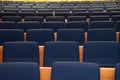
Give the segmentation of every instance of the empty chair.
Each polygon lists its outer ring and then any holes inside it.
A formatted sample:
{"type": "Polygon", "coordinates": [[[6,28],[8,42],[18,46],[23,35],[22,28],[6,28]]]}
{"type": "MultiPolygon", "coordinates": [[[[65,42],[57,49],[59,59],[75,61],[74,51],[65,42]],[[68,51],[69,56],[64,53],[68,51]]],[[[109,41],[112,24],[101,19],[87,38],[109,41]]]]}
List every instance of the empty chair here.
{"type": "Polygon", "coordinates": [[[90,17],[90,21],[109,21],[109,16],[90,16],[89,19],[90,17]]]}
{"type": "Polygon", "coordinates": [[[120,21],[118,21],[117,20],[116,25],[115,27],[117,32],[120,32],[120,21]]]}
{"type": "Polygon", "coordinates": [[[115,22],[120,21],[120,15],[112,15],[111,17],[112,21],[113,21],[115,22]]]}
{"type": "Polygon", "coordinates": [[[57,41],[75,41],[79,43],[79,45],[83,45],[84,40],[85,42],[84,34],[84,30],[82,29],[58,29],[57,34],[57,41]]]}
{"type": "Polygon", "coordinates": [[[10,79],[11,80],[35,80],[33,79],[38,80],[39,80],[39,65],[35,63],[3,63],[1,64],[0,65],[0,71],[1,79],[4,80],[10,79]]]}
{"type": "Polygon", "coordinates": [[[54,41],[54,31],[51,29],[29,29],[26,31],[27,35],[27,41],[35,41],[39,43],[39,45],[45,45],[43,44],[47,41],[54,41]]]}
{"type": "Polygon", "coordinates": [[[52,63],[55,61],[79,61],[79,43],[78,42],[66,41],[58,41],[56,42],[52,41],[50,42],[46,42],[44,48],[44,66],[52,66],[52,63]]]}
{"type": "Polygon", "coordinates": [[[56,33],[57,29],[64,29],[64,22],[58,21],[45,21],[47,22],[43,22],[41,27],[47,29],[49,28],[54,30],[56,33]]]}
{"type": "Polygon", "coordinates": [[[98,28],[100,29],[88,29],[87,33],[88,31],[88,33],[87,37],[88,41],[116,41],[116,30],[115,29],[111,29],[107,28],[102,29],[98,28]]]}
{"type": "Polygon", "coordinates": [[[22,42],[5,42],[3,46],[4,46],[3,51],[3,62],[32,62],[39,63],[39,49],[38,48],[39,44],[36,42],[26,42],[20,41],[22,42]]]}
{"type": "Polygon", "coordinates": [[[119,74],[120,76],[120,63],[117,63],[115,66],[115,80],[119,80],[120,78],[119,74]]]}
{"type": "Polygon", "coordinates": [[[78,79],[87,80],[91,79],[94,80],[100,80],[100,72],[99,65],[94,63],[86,63],[72,62],[57,62],[53,63],[52,67],[51,80],[62,80],[60,79],[65,80],[80,80],[78,79]]]}
{"type": "Polygon", "coordinates": [[[87,17],[85,16],[68,16],[67,21],[86,21],[87,19],[87,17]]]}
{"type": "Polygon", "coordinates": [[[35,15],[39,16],[43,16],[43,18],[46,18],[46,16],[53,16],[53,12],[39,12],[35,15]]]}
{"type": "Polygon", "coordinates": [[[90,24],[90,28],[115,28],[114,23],[111,21],[91,21],[90,24]]]}
{"type": "Polygon", "coordinates": [[[120,11],[110,11],[110,15],[112,16],[113,15],[120,15],[120,11]]]}
{"type": "Polygon", "coordinates": [[[3,16],[1,17],[2,21],[15,21],[16,22],[21,21],[22,17],[18,16],[3,16]]]}
{"type": "MultiPolygon", "coordinates": [[[[16,16],[18,11],[19,13],[19,9],[17,8],[9,8],[11,9],[7,8],[4,8],[3,11],[6,12],[6,13],[8,16],[7,12],[11,12],[11,14],[13,17],[12,12],[13,12],[16,16]]],[[[2,16],[6,16],[5,13],[2,13],[1,17],[2,16]]],[[[10,16],[10,13],[9,14],[10,16]]]]}
{"type": "Polygon", "coordinates": [[[3,45],[4,42],[11,41],[24,41],[24,34],[23,30],[17,29],[0,29],[0,45],[3,45]]]}
{"type": "Polygon", "coordinates": [[[25,33],[27,29],[40,29],[40,23],[37,21],[25,21],[23,22],[17,22],[17,28],[19,29],[23,29],[25,33]]]}
{"type": "Polygon", "coordinates": [[[0,15],[0,17],[5,16],[17,16],[17,13],[15,12],[1,12],[0,15]]]}
{"type": "Polygon", "coordinates": [[[55,16],[64,16],[66,18],[69,16],[71,16],[71,13],[69,12],[55,12],[55,16]]]}
{"type": "Polygon", "coordinates": [[[19,11],[24,12],[36,12],[36,10],[34,9],[29,8],[27,9],[22,9],[19,11]]]}
{"type": "Polygon", "coordinates": [[[88,28],[88,22],[84,21],[70,21],[66,23],[65,24],[65,28],[71,29],[69,28],[74,29],[84,29],[85,31],[86,32],[88,28]]]}
{"type": "Polygon", "coordinates": [[[89,13],[87,12],[72,12],[72,15],[75,16],[86,16],[88,18],[89,17],[89,13]]]}
{"type": "Polygon", "coordinates": [[[13,21],[1,21],[0,24],[0,29],[16,29],[16,23],[13,21]]]}
{"type": "Polygon", "coordinates": [[[62,8],[63,9],[60,8],[58,9],[53,10],[56,12],[70,12],[70,9],[66,9],[62,8]]]}
{"type": "Polygon", "coordinates": [[[105,67],[114,67],[117,62],[118,64],[120,60],[119,59],[119,46],[117,42],[113,41],[90,41],[85,43],[84,44],[84,48],[83,53],[84,51],[83,60],[85,62],[92,62],[100,64],[100,66],[105,67]]]}
{"type": "Polygon", "coordinates": [[[26,16],[33,16],[37,15],[33,12],[20,12],[19,11],[18,16],[21,16],[23,18],[26,16]]]}
{"type": "Polygon", "coordinates": [[[65,17],[63,16],[47,16],[46,19],[46,21],[61,21],[65,22],[65,17]]]}
{"type": "Polygon", "coordinates": [[[44,20],[42,16],[25,16],[24,19],[26,21],[36,21],[43,22],[43,20],[44,20]]]}
{"type": "Polygon", "coordinates": [[[93,12],[91,12],[90,15],[93,16],[109,16],[109,13],[108,12],[98,11],[97,12],[95,11],[93,12]]]}

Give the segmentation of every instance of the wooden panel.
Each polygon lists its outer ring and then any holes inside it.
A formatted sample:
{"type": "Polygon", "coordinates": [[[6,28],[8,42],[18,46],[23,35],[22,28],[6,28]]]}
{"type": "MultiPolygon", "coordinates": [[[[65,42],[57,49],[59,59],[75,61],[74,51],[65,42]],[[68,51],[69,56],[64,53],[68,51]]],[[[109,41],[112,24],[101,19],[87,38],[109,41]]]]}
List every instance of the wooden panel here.
{"type": "Polygon", "coordinates": [[[2,63],[2,60],[3,56],[2,58],[3,54],[3,46],[0,46],[0,63],[2,63]]]}
{"type": "Polygon", "coordinates": [[[39,46],[39,58],[40,66],[43,67],[43,63],[44,55],[44,46],[39,46]]]}
{"type": "Polygon", "coordinates": [[[100,68],[100,80],[115,80],[115,68],[100,68]]]}
{"type": "Polygon", "coordinates": [[[40,80],[51,80],[51,72],[52,68],[50,67],[40,67],[40,80]]]}

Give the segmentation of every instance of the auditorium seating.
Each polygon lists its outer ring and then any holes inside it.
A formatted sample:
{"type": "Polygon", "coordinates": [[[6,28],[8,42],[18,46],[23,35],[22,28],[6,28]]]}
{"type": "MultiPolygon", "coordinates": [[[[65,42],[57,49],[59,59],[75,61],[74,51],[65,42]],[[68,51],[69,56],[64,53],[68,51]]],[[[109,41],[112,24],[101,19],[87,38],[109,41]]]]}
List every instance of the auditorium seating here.
{"type": "Polygon", "coordinates": [[[36,42],[26,42],[20,41],[22,42],[6,42],[2,45],[4,46],[3,49],[3,62],[35,62],[39,64],[39,51],[37,50],[39,50],[38,46],[40,45],[36,42]]]}
{"type": "Polygon", "coordinates": [[[84,31],[83,29],[58,29],[57,34],[57,41],[75,41],[79,43],[79,45],[83,45],[83,42],[85,42],[84,31]]]}
{"type": "Polygon", "coordinates": [[[47,22],[42,22],[41,28],[47,29],[49,29],[47,28],[52,29],[56,32],[57,32],[57,29],[64,29],[64,22],[60,21],[45,21],[47,22]]]}
{"type": "Polygon", "coordinates": [[[114,42],[110,41],[92,41],[84,43],[83,60],[85,62],[92,62],[100,64],[101,67],[115,67],[115,64],[118,63],[119,63],[119,46],[117,42],[113,41],[114,42]]]}
{"type": "Polygon", "coordinates": [[[1,21],[0,24],[0,29],[16,29],[17,27],[15,22],[13,21],[1,21]]]}
{"type": "Polygon", "coordinates": [[[39,45],[45,45],[43,44],[47,41],[54,41],[54,31],[51,29],[29,29],[26,31],[27,35],[26,33],[27,38],[26,36],[28,42],[29,41],[35,41],[39,43],[39,45]]]}
{"type": "Polygon", "coordinates": [[[119,32],[120,32],[120,21],[117,21],[116,24],[116,31],[119,32]]]}
{"type": "Polygon", "coordinates": [[[67,21],[69,22],[65,23],[65,28],[72,29],[84,29],[85,31],[86,32],[88,28],[88,22],[84,21],[67,21]]]}
{"type": "Polygon", "coordinates": [[[40,25],[39,21],[25,21],[23,22],[17,22],[17,28],[19,29],[23,29],[25,33],[27,29],[40,29],[40,25]]]}
{"type": "Polygon", "coordinates": [[[44,46],[44,59],[43,63],[44,61],[44,66],[52,66],[52,63],[55,61],[79,61],[79,43],[78,42],[66,41],[59,41],[55,42],[51,41],[52,42],[46,42],[44,46]]]}
{"type": "Polygon", "coordinates": [[[119,77],[120,73],[120,63],[117,63],[115,66],[115,80],[119,80],[120,76],[119,77]]]}
{"type": "Polygon", "coordinates": [[[51,76],[51,80],[62,80],[60,79],[65,80],[75,80],[79,79],[86,80],[92,79],[93,80],[100,80],[100,74],[99,65],[94,63],[86,63],[72,62],[55,62],[54,64],[53,62],[51,76]]]}
{"type": "Polygon", "coordinates": [[[87,33],[88,31],[87,37],[87,41],[116,41],[116,30],[114,29],[104,28],[106,29],[88,29],[88,30],[87,33]]]}
{"type": "Polygon", "coordinates": [[[17,29],[0,29],[0,45],[3,45],[4,42],[13,41],[24,41],[24,34],[23,30],[17,29]]]}
{"type": "Polygon", "coordinates": [[[91,21],[89,27],[92,28],[115,28],[114,23],[111,21],[91,21]]]}
{"type": "Polygon", "coordinates": [[[40,80],[39,73],[40,73],[39,70],[39,65],[36,63],[4,63],[0,64],[0,79],[5,80],[9,80],[7,79],[14,80],[35,80],[33,79],[37,80],[40,80]]]}

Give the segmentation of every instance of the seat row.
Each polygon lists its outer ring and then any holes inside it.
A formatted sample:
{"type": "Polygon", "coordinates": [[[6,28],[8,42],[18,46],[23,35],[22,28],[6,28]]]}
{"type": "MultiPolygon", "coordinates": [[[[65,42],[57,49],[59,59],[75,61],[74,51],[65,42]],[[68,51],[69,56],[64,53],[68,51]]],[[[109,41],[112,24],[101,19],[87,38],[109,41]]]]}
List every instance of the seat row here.
{"type": "Polygon", "coordinates": [[[35,41],[39,43],[39,45],[45,45],[43,44],[47,41],[76,41],[80,44],[78,45],[83,45],[84,42],[91,41],[113,41],[120,42],[120,33],[115,31],[115,29],[110,29],[107,28],[103,29],[88,29],[88,31],[86,32],[82,29],[58,29],[56,33],[53,33],[55,32],[51,29],[28,29],[25,34],[24,31],[20,29],[0,29],[0,45],[3,45],[4,42],[13,41],[35,41]]]}
{"type": "MultiPolygon", "coordinates": [[[[53,62],[51,73],[50,71],[49,77],[51,77],[51,79],[47,79],[46,77],[46,80],[56,80],[56,79],[60,80],[62,77],[62,80],[63,80],[70,79],[68,80],[81,79],[88,80],[88,78],[92,79],[93,80],[103,80],[106,78],[103,78],[103,74],[105,73],[105,70],[101,69],[103,68],[100,68],[98,64],[92,63],[87,63],[71,62],[55,62],[54,64],[53,62]],[[101,76],[101,72],[103,72],[102,74],[101,76]]],[[[34,63],[3,63],[1,64],[0,65],[0,79],[5,80],[9,79],[16,80],[16,79],[19,80],[19,79],[26,80],[26,79],[33,80],[43,80],[43,75],[45,76],[44,72],[42,71],[45,69],[39,68],[38,64],[34,63]]],[[[111,75],[110,77],[115,79],[113,80],[119,80],[120,70],[119,72],[120,66],[120,64],[116,64],[114,73],[113,74],[114,76],[111,75]]],[[[108,75],[107,73],[106,75],[108,75]]],[[[110,80],[112,80],[111,78],[110,80]]],[[[107,77],[108,79],[108,76],[107,77]]]]}
{"type": "Polygon", "coordinates": [[[87,30],[89,29],[102,28],[100,29],[107,28],[112,28],[116,30],[116,32],[119,32],[120,30],[119,25],[120,27],[120,21],[118,21],[115,23],[112,21],[92,21],[89,23],[86,21],[69,21],[66,23],[65,23],[61,21],[48,21],[40,23],[39,21],[23,21],[25,22],[20,21],[16,23],[13,21],[1,21],[0,24],[0,29],[20,29],[24,30],[25,33],[27,30],[28,29],[53,29],[55,33],[58,29],[84,29],[85,32],[89,31],[87,30]]]}
{"type": "MultiPolygon", "coordinates": [[[[116,23],[116,22],[120,20],[120,15],[114,15],[110,17],[108,15],[104,15],[104,14],[103,12],[103,16],[102,13],[96,13],[98,12],[94,13],[96,15],[89,16],[89,17],[88,19],[85,15],[83,16],[84,15],[80,16],[81,15],[73,16],[67,16],[67,18],[64,16],[50,16],[46,14],[43,14],[43,16],[24,16],[24,18],[23,18],[19,16],[3,16],[1,17],[1,21],[16,21],[14,22],[23,21],[39,21],[40,23],[48,21],[61,21],[67,23],[65,22],[74,21],[89,21],[87,22],[96,21],[112,21],[116,23]],[[100,15],[98,14],[102,14],[101,15],[100,15]]],[[[8,14],[4,13],[7,15],[10,15],[8,14]]]]}
{"type": "Polygon", "coordinates": [[[0,17],[5,16],[19,16],[23,18],[26,16],[43,16],[45,18],[48,16],[64,16],[66,18],[69,16],[86,16],[88,18],[91,16],[109,16],[110,17],[114,15],[120,15],[120,11],[110,11],[110,14],[109,12],[97,11],[89,12],[91,13],[84,11],[81,10],[83,9],[77,9],[73,10],[73,12],[72,13],[68,12],[67,13],[65,8],[65,10],[63,9],[59,9],[62,11],[55,12],[47,11],[50,9],[40,9],[40,12],[36,13],[32,12],[22,12],[18,13],[14,12],[14,9],[12,12],[6,11],[8,12],[0,12],[0,17]]]}
{"type": "Polygon", "coordinates": [[[56,42],[52,41],[48,41],[50,42],[46,42],[44,46],[38,46],[40,45],[36,42],[5,42],[3,46],[0,47],[0,58],[1,62],[35,62],[39,64],[41,66],[48,67],[52,66],[52,63],[56,61],[71,61],[90,62],[97,63],[102,67],[114,67],[116,63],[119,63],[120,61],[119,55],[120,53],[120,44],[114,41],[95,41],[85,42],[83,46],[79,46],[79,44],[78,42],[70,41],[58,41],[56,42]]]}

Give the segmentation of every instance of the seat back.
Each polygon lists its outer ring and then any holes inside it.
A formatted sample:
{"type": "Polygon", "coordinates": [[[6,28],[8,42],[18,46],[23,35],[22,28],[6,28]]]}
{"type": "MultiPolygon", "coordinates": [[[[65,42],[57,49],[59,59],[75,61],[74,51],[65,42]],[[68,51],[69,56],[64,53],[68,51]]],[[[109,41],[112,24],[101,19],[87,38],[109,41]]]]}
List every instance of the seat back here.
{"type": "Polygon", "coordinates": [[[3,55],[3,62],[34,62],[39,63],[39,55],[38,46],[39,46],[37,42],[6,42],[5,44],[4,42],[3,55]]]}
{"type": "Polygon", "coordinates": [[[91,41],[84,43],[84,53],[83,58],[84,60],[82,61],[86,62],[90,62],[99,63],[100,65],[101,66],[108,67],[108,66],[112,67],[116,65],[115,64],[119,62],[119,46],[117,42],[113,41],[91,41]]]}
{"type": "Polygon", "coordinates": [[[62,80],[60,79],[65,80],[81,80],[79,79],[86,80],[90,80],[88,79],[96,80],[100,80],[100,74],[99,65],[94,63],[86,63],[72,62],[55,62],[54,64],[53,62],[52,69],[51,80],[62,80]]]}
{"type": "Polygon", "coordinates": [[[55,42],[51,41],[53,42],[47,42],[45,43],[44,56],[44,66],[51,66],[54,61],[79,61],[79,46],[78,48],[79,44],[78,42],[66,41],[59,41],[55,42]]]}
{"type": "Polygon", "coordinates": [[[36,63],[3,63],[1,64],[0,65],[0,71],[1,79],[4,80],[9,80],[7,79],[14,80],[39,80],[39,65],[36,63]]]}

